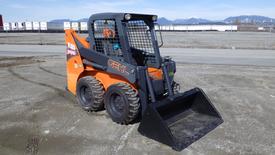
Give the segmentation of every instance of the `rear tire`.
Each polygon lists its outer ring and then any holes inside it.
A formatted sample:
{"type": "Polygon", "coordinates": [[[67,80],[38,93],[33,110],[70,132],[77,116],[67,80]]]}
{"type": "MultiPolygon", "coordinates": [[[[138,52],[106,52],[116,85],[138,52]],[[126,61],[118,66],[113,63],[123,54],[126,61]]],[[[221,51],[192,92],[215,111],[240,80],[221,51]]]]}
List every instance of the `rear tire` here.
{"type": "Polygon", "coordinates": [[[134,89],[132,89],[130,85],[125,83],[119,83],[113,85],[109,87],[105,94],[104,98],[105,108],[110,116],[114,122],[121,124],[128,124],[132,122],[137,116],[139,113],[140,106],[138,94],[134,89]]]}
{"type": "Polygon", "coordinates": [[[78,102],[84,110],[91,111],[95,111],[102,110],[104,107],[103,98],[104,92],[103,87],[100,81],[91,76],[87,76],[80,79],[77,84],[77,89],[76,94],[77,92],[77,98],[78,102]]]}

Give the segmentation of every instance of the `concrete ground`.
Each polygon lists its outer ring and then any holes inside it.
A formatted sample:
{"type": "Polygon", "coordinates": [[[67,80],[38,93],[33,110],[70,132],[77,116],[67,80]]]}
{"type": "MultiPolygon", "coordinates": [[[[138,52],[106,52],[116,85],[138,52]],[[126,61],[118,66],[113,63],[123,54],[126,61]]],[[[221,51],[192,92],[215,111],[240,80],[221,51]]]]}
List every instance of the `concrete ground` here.
{"type": "MultiPolygon", "coordinates": [[[[162,32],[163,37],[164,45],[163,47],[168,48],[197,48],[220,49],[258,49],[275,50],[275,33],[261,32],[162,32]]],[[[0,44],[15,44],[28,45],[32,44],[35,45],[39,44],[48,45],[64,45],[64,33],[0,33],[0,44]]],[[[79,34],[83,37],[87,37],[87,34],[79,34]]]]}
{"type": "Polygon", "coordinates": [[[162,49],[162,55],[171,55],[177,62],[177,73],[175,79],[181,84],[183,92],[196,86],[202,88],[209,97],[224,119],[224,123],[210,133],[181,152],[176,152],[164,145],[140,135],[137,131],[138,123],[126,126],[115,124],[109,117],[105,111],[97,112],[84,112],[77,104],[74,98],[66,93],[64,89],[66,82],[64,46],[18,46],[0,45],[0,83],[1,87],[0,96],[0,154],[157,154],[207,154],[211,155],[230,154],[275,154],[275,72],[275,55],[274,51],[217,50],[167,49],[162,49]]]}

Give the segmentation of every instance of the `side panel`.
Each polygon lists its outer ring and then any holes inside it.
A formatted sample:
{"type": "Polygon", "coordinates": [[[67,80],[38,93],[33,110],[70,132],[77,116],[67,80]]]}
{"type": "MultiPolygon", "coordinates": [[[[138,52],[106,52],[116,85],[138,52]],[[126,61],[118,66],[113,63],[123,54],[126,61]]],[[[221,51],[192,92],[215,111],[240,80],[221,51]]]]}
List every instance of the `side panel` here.
{"type": "MultiPolygon", "coordinates": [[[[95,52],[95,51],[85,47],[82,44],[78,39],[79,38],[75,37],[75,41],[77,46],[79,50],[79,52],[82,58],[87,60],[91,62],[92,63],[96,63],[94,64],[99,65],[107,70],[103,70],[109,74],[116,75],[117,75],[126,79],[131,83],[135,83],[136,81],[136,66],[134,66],[125,62],[120,61],[112,57],[106,55],[99,52],[95,52]]],[[[95,69],[95,66],[91,66],[94,67],[95,69]]]]}
{"type": "Polygon", "coordinates": [[[95,68],[89,67],[87,66],[84,72],[80,76],[80,78],[84,76],[92,76],[94,77],[101,82],[105,90],[107,90],[109,86],[110,86],[117,83],[126,83],[130,84],[132,88],[136,90],[136,85],[135,85],[131,83],[126,79],[120,76],[113,74],[108,73],[103,71],[97,70],[93,69],[95,68]]]}
{"type": "Polygon", "coordinates": [[[67,60],[66,64],[67,68],[67,89],[75,95],[76,93],[76,84],[79,76],[84,70],[84,68],[83,63],[75,42],[74,37],[78,37],[78,38],[82,43],[83,41],[83,45],[89,46],[87,43],[85,44],[84,40],[75,35],[75,32],[72,30],[66,30],[65,32],[66,50],[66,54],[67,60]]]}
{"type": "Polygon", "coordinates": [[[67,49],[66,48],[67,64],[66,62],[67,70],[67,87],[69,91],[75,95],[76,95],[76,87],[78,79],[85,76],[92,76],[99,80],[103,85],[104,89],[106,90],[110,85],[118,83],[123,82],[127,83],[131,85],[133,89],[137,89],[135,85],[130,83],[127,79],[121,76],[104,71],[98,70],[92,67],[93,66],[84,65],[76,42],[74,41],[76,40],[81,43],[81,45],[85,48],[89,49],[91,45],[87,42],[85,38],[82,38],[78,36],[75,32],[75,31],[70,29],[65,31],[65,37],[67,49]]]}

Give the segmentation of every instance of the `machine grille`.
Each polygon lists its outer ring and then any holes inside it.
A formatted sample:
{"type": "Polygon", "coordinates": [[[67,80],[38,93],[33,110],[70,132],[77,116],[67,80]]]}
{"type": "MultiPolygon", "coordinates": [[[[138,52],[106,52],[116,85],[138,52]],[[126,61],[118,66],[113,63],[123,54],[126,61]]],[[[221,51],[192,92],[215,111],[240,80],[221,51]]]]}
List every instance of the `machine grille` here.
{"type": "Polygon", "coordinates": [[[121,49],[121,45],[119,41],[119,37],[115,20],[96,20],[94,23],[93,27],[95,44],[95,49],[97,52],[104,53],[105,55],[117,57],[123,57],[121,49]]]}
{"type": "Polygon", "coordinates": [[[128,30],[127,32],[129,43],[131,47],[142,51],[145,55],[147,53],[149,54],[153,54],[154,52],[154,50],[152,40],[153,39],[151,33],[149,26],[142,20],[135,20],[127,22],[127,26],[128,30]]]}

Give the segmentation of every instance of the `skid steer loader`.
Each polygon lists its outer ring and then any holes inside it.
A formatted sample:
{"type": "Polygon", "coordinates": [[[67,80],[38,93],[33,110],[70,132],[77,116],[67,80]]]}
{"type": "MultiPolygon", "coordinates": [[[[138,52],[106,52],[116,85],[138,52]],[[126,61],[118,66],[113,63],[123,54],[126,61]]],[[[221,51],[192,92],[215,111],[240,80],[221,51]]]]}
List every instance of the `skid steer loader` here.
{"type": "Polygon", "coordinates": [[[128,124],[134,121],[138,115],[142,117],[138,129],[141,134],[167,145],[178,151],[182,150],[211,131],[223,122],[222,118],[204,92],[198,87],[183,93],[179,93],[179,85],[174,80],[174,75],[176,71],[176,64],[170,57],[160,57],[159,46],[155,29],[155,24],[157,20],[157,16],[153,15],[134,14],[124,13],[102,13],[93,15],[89,18],[88,25],[88,30],[89,36],[86,38],[81,38],[72,30],[66,30],[65,37],[67,48],[66,52],[67,58],[67,90],[76,96],[79,103],[85,110],[94,111],[101,110],[105,108],[113,121],[122,124],[128,124]]]}

